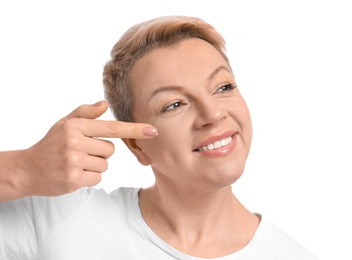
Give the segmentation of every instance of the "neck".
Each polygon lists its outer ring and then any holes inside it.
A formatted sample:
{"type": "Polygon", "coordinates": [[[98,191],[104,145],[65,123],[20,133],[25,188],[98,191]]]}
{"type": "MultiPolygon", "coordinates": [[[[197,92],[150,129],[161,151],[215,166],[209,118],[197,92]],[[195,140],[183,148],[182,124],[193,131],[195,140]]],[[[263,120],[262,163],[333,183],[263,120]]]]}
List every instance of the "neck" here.
{"type": "Polygon", "coordinates": [[[157,182],[155,185],[140,192],[140,206],[143,218],[147,224],[160,238],[176,248],[187,253],[193,253],[193,255],[212,257],[221,255],[221,252],[205,252],[203,248],[209,248],[209,244],[214,245],[215,242],[222,245],[216,247],[225,252],[242,248],[247,244],[253,235],[258,224],[258,219],[243,206],[233,194],[231,186],[225,188],[202,191],[187,188],[175,188],[175,186],[164,186],[157,182]],[[222,248],[227,245],[229,247],[225,250],[222,248]]]}

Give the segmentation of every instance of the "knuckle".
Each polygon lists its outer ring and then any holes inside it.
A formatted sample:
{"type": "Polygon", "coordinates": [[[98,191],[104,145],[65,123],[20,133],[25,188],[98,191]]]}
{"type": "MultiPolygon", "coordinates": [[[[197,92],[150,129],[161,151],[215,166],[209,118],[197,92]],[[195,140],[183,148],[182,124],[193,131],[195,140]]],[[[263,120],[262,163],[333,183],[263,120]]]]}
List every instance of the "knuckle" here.
{"type": "Polygon", "coordinates": [[[69,119],[63,122],[63,126],[62,126],[64,130],[64,131],[69,132],[73,129],[76,124],[76,120],[77,122],[76,118],[71,118],[73,119],[69,119]]]}
{"type": "Polygon", "coordinates": [[[134,136],[140,136],[140,131],[142,131],[138,128],[140,127],[135,126],[133,126],[133,130],[134,136]]]}
{"type": "Polygon", "coordinates": [[[65,181],[67,188],[69,189],[77,189],[77,185],[80,178],[80,174],[78,170],[71,170],[71,172],[70,170],[66,176],[65,181]]]}
{"type": "Polygon", "coordinates": [[[66,144],[66,148],[69,150],[74,150],[80,146],[80,137],[79,137],[75,135],[70,135],[68,136],[67,136],[65,140],[66,144]]]}
{"type": "Polygon", "coordinates": [[[118,126],[114,124],[110,124],[106,126],[107,137],[114,137],[118,131],[118,126]]]}
{"type": "Polygon", "coordinates": [[[64,158],[65,162],[65,165],[66,163],[67,167],[71,168],[75,168],[79,163],[80,159],[79,157],[80,157],[77,153],[71,152],[69,153],[67,153],[65,159],[64,158]]]}
{"type": "Polygon", "coordinates": [[[65,123],[63,127],[63,141],[68,149],[70,149],[78,147],[80,143],[81,137],[81,136],[77,130],[77,128],[76,123],[75,123],[70,120],[69,119],[68,123],[65,123]]]}
{"type": "Polygon", "coordinates": [[[77,130],[82,121],[80,118],[73,118],[66,120],[62,125],[63,131],[68,134],[74,133],[78,131],[77,130]]]}

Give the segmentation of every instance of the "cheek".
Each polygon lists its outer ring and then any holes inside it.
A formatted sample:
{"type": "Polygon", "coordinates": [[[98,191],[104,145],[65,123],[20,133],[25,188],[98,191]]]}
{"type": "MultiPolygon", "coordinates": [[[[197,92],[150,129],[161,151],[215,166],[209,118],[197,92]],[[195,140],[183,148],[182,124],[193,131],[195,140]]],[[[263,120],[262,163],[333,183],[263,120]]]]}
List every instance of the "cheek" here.
{"type": "Polygon", "coordinates": [[[248,107],[246,103],[242,97],[239,97],[234,103],[235,105],[233,106],[232,115],[238,120],[241,125],[248,126],[250,129],[251,127],[251,122],[250,113],[248,107]]]}
{"type": "Polygon", "coordinates": [[[152,140],[144,140],[141,142],[141,146],[140,146],[143,152],[149,159],[150,164],[154,167],[157,167],[159,170],[164,169],[165,165],[167,167],[172,165],[173,158],[177,157],[177,146],[174,150],[174,145],[176,145],[169,141],[170,137],[165,140],[162,135],[159,134],[159,135],[152,140]]]}
{"type": "Polygon", "coordinates": [[[185,136],[189,135],[190,123],[189,115],[187,114],[179,114],[181,115],[171,116],[173,117],[164,118],[160,117],[153,121],[151,124],[158,129],[158,134],[157,138],[160,143],[160,145],[170,143],[176,142],[176,143],[181,140],[184,139],[185,136]]]}
{"type": "Polygon", "coordinates": [[[243,100],[244,105],[243,106],[243,119],[244,123],[248,129],[250,137],[251,135],[252,137],[252,123],[250,113],[248,108],[245,102],[243,100]]]}
{"type": "Polygon", "coordinates": [[[244,133],[246,140],[245,140],[249,149],[252,139],[252,124],[250,115],[249,111],[247,107],[244,102],[244,106],[242,108],[240,117],[240,127],[244,133]]]}
{"type": "Polygon", "coordinates": [[[158,136],[152,139],[144,140],[137,140],[141,145],[142,150],[148,155],[153,162],[162,161],[168,161],[173,158],[177,158],[185,152],[189,145],[188,144],[190,138],[186,138],[190,136],[189,131],[186,133],[186,129],[182,123],[183,122],[178,123],[177,120],[162,120],[157,120],[152,125],[158,129],[158,136]]]}
{"type": "Polygon", "coordinates": [[[231,105],[231,109],[229,111],[230,116],[235,119],[235,120],[240,128],[246,140],[249,144],[250,145],[252,137],[252,125],[250,113],[248,108],[243,98],[242,97],[238,97],[231,105]]]}

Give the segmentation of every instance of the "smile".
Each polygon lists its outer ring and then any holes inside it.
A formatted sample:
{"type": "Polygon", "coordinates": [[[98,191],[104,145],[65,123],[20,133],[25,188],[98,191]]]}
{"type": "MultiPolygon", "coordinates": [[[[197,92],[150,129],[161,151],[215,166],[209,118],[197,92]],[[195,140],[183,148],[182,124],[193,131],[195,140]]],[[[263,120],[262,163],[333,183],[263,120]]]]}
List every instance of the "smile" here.
{"type": "Polygon", "coordinates": [[[197,151],[201,151],[212,150],[220,148],[227,145],[232,141],[232,137],[230,136],[223,139],[207,145],[205,146],[203,146],[196,150],[197,151]]]}

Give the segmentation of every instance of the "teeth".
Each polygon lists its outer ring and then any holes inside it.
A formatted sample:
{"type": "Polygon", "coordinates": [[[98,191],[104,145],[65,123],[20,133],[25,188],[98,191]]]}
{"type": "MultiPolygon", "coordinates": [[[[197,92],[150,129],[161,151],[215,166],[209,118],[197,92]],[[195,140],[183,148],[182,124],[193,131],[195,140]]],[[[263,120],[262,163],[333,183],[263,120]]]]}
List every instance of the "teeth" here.
{"type": "Polygon", "coordinates": [[[231,142],[232,141],[232,137],[230,137],[232,136],[225,138],[219,141],[217,141],[213,143],[202,147],[198,149],[200,151],[211,150],[219,148],[225,146],[231,142]]]}

